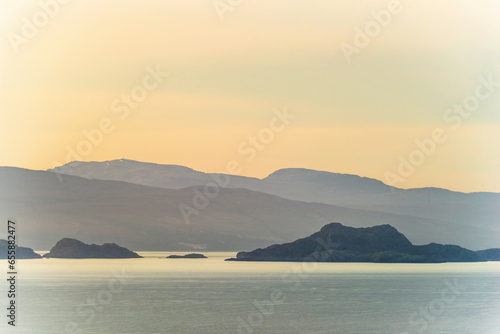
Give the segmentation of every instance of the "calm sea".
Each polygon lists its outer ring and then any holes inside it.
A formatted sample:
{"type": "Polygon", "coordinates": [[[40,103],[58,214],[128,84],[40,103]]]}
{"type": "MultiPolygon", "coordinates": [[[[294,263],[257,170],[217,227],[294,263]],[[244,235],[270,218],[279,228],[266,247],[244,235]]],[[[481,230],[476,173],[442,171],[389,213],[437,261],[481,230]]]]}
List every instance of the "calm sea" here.
{"type": "MultiPolygon", "coordinates": [[[[290,263],[224,262],[224,258],[233,257],[234,253],[205,253],[209,259],[164,259],[169,253],[140,253],[145,259],[107,260],[74,260],[50,259],[18,261],[15,328],[7,324],[8,283],[6,279],[1,282],[0,306],[3,311],[0,333],[134,333],[189,334],[279,333],[398,334],[403,333],[500,334],[500,262],[444,264],[394,264],[290,263]]],[[[7,278],[7,261],[0,260],[0,269],[7,278]]]]}

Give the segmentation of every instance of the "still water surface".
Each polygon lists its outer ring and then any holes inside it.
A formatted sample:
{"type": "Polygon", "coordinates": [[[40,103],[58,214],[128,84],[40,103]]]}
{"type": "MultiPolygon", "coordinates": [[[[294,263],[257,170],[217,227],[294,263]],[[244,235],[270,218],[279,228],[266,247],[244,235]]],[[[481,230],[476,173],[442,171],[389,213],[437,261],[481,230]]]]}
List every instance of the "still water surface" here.
{"type": "MultiPolygon", "coordinates": [[[[124,333],[221,334],[246,333],[361,334],[439,333],[462,334],[500,334],[500,262],[440,264],[261,263],[257,262],[224,262],[224,258],[233,257],[234,253],[205,252],[209,259],[164,259],[169,253],[143,252],[144,259],[83,260],[59,259],[25,260],[18,261],[16,328],[7,325],[7,281],[2,279],[0,301],[1,309],[5,310],[0,325],[0,333],[124,333]]],[[[7,262],[1,259],[0,266],[7,273],[7,262]]]]}

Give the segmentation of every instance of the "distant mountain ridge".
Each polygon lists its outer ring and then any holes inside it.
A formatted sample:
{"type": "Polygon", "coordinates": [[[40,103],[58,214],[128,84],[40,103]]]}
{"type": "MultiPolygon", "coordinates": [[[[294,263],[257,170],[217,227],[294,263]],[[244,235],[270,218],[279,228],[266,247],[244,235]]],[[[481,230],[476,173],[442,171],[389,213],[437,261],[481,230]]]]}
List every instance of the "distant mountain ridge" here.
{"type": "MultiPolygon", "coordinates": [[[[201,186],[214,181],[215,176],[229,180],[228,188],[242,188],[273,195],[292,200],[327,204],[351,208],[409,216],[419,219],[428,219],[441,222],[443,226],[455,226],[459,229],[475,229],[500,235],[500,193],[463,193],[437,188],[402,189],[389,186],[378,180],[349,174],[342,174],[299,168],[281,169],[262,179],[223,174],[203,173],[183,166],[153,164],[121,159],[103,162],[73,162],[53,170],[72,175],[95,179],[116,180],[157,187],[178,189],[193,186],[201,186]]],[[[477,248],[464,238],[448,241],[477,248]]],[[[498,237],[490,246],[496,245],[500,239],[498,237]]]]}
{"type": "Polygon", "coordinates": [[[500,261],[500,248],[475,252],[455,245],[445,245],[433,243],[427,245],[415,246],[402,234],[390,225],[382,225],[364,228],[355,228],[336,223],[330,223],[321,228],[321,230],[307,237],[299,239],[293,242],[279,245],[278,244],[248,252],[238,252],[237,257],[227,260],[240,261],[295,261],[318,262],[375,262],[398,263],[426,263],[461,262],[500,261]]]}
{"type": "Polygon", "coordinates": [[[66,175],[78,176],[91,179],[122,181],[131,183],[164,188],[179,189],[194,186],[202,185],[211,180],[205,173],[199,172],[187,167],[176,165],[161,165],[150,163],[137,162],[132,160],[121,159],[112,161],[98,162],[85,162],[75,161],[53,169],[47,170],[66,175]]]}
{"type": "MultiPolygon", "coordinates": [[[[177,189],[195,186],[202,186],[213,181],[214,176],[219,175],[227,176],[229,180],[228,188],[243,188],[268,193],[282,197],[280,193],[272,193],[280,190],[273,190],[273,185],[301,182],[313,184],[319,183],[325,185],[334,183],[340,189],[350,191],[367,190],[366,184],[371,183],[370,193],[382,193],[396,188],[386,185],[382,181],[350,174],[333,173],[302,168],[290,168],[277,170],[263,179],[236,175],[216,173],[205,173],[186,167],[178,165],[166,165],[123,159],[100,162],[89,162],[75,161],[46,171],[56,172],[62,176],[67,175],[79,176],[91,179],[112,180],[165,188],[177,189]]],[[[289,199],[304,200],[304,195],[289,199]]],[[[325,199],[314,202],[323,203],[325,199]]]]}

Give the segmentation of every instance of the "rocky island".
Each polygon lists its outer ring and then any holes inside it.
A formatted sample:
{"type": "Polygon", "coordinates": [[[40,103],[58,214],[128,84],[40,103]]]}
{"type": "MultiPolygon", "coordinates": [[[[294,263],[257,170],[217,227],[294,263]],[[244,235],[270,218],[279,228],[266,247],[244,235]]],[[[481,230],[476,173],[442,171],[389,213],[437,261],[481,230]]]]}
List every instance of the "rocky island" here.
{"type": "MultiPolygon", "coordinates": [[[[15,252],[16,259],[36,259],[41,258],[41,256],[33,251],[33,249],[26,247],[21,247],[16,245],[15,252]]],[[[0,259],[7,259],[8,255],[8,241],[4,239],[0,240],[0,259]]]]}
{"type": "Polygon", "coordinates": [[[356,228],[345,226],[339,223],[331,223],[326,225],[319,231],[306,238],[299,239],[290,243],[272,245],[264,249],[260,248],[250,252],[239,252],[236,258],[226,259],[232,261],[297,261],[320,262],[369,262],[392,263],[428,263],[461,262],[500,261],[500,249],[496,248],[480,251],[473,251],[454,245],[444,245],[435,243],[419,246],[413,245],[406,237],[393,227],[389,225],[382,225],[364,228],[356,228]]]}
{"type": "Polygon", "coordinates": [[[102,245],[97,245],[93,244],[89,245],[75,239],[67,238],[63,238],[57,242],[55,246],[48,253],[43,256],[45,258],[76,258],[80,259],[89,258],[104,258],[108,259],[113,258],[142,258],[138,254],[125,248],[113,243],[106,243],[102,245]]]}
{"type": "Polygon", "coordinates": [[[171,255],[166,257],[166,258],[173,259],[187,258],[191,259],[196,258],[207,258],[205,255],[196,253],[190,253],[192,254],[178,255],[171,255]]]}

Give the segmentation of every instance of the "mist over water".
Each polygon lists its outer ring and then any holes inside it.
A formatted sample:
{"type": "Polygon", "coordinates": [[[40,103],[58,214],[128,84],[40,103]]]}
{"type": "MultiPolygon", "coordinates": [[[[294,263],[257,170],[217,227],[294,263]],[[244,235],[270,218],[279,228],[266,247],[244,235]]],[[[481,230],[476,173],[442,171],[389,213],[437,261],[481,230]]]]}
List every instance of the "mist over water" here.
{"type": "MultiPolygon", "coordinates": [[[[18,322],[15,330],[6,324],[5,315],[0,327],[0,333],[159,333],[205,333],[209,334],[258,333],[335,333],[346,334],[373,333],[377,334],[424,333],[500,333],[500,291],[500,262],[478,263],[412,264],[224,262],[225,258],[234,257],[234,253],[204,253],[209,259],[164,259],[170,253],[140,253],[145,259],[87,259],[83,260],[63,259],[19,260],[18,291],[18,322]]],[[[2,279],[1,290],[6,292],[7,284],[2,279]]]]}

